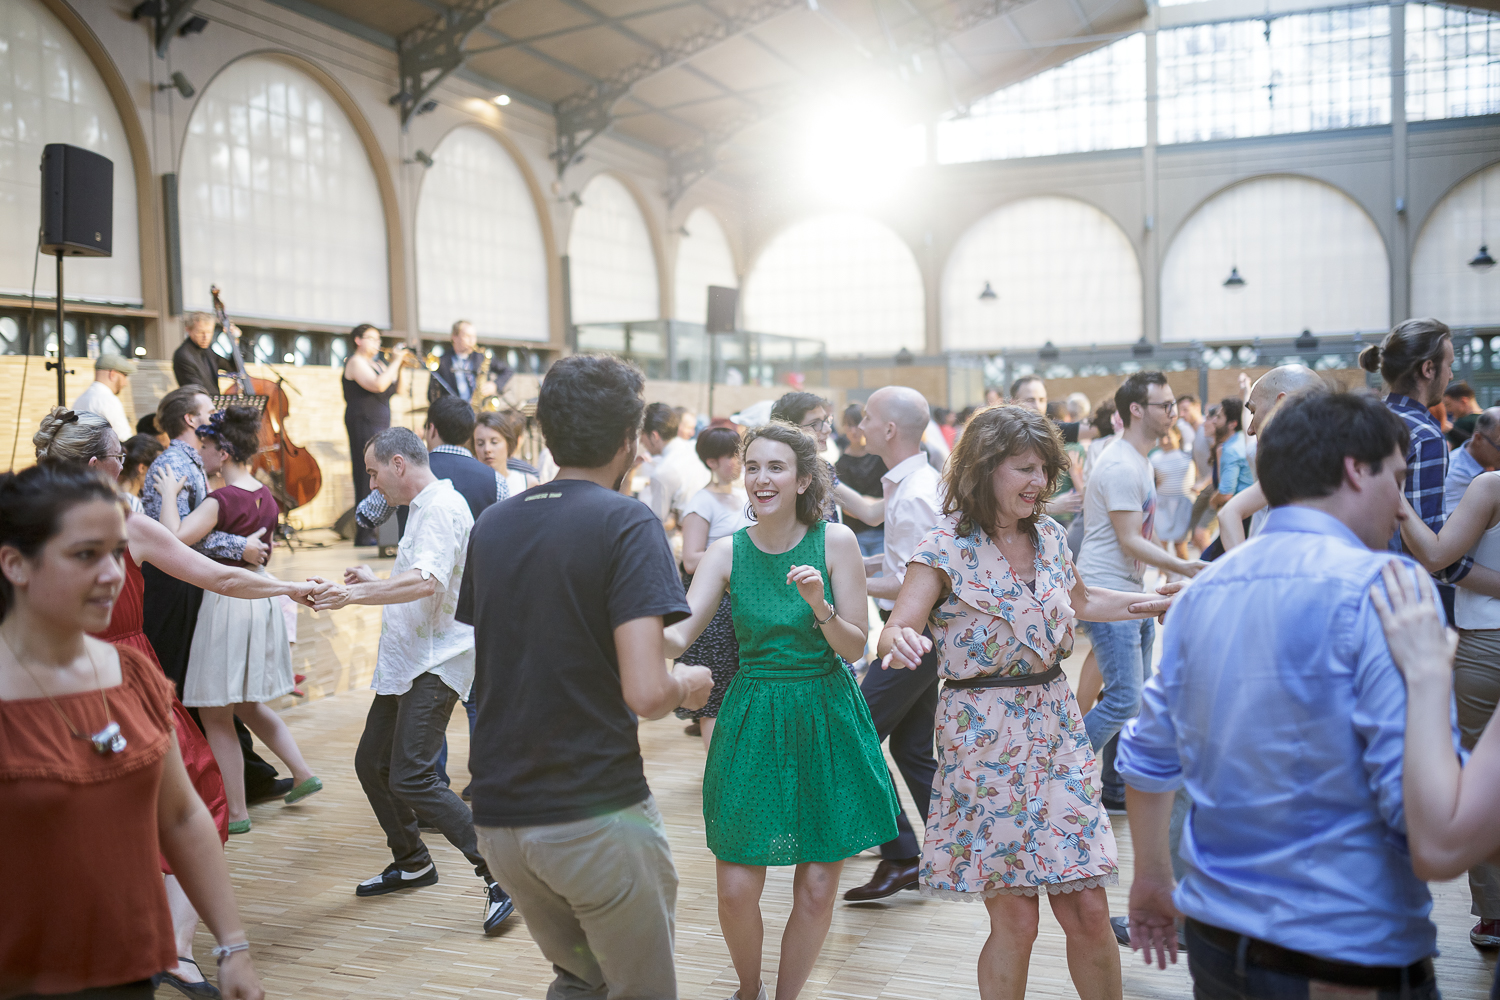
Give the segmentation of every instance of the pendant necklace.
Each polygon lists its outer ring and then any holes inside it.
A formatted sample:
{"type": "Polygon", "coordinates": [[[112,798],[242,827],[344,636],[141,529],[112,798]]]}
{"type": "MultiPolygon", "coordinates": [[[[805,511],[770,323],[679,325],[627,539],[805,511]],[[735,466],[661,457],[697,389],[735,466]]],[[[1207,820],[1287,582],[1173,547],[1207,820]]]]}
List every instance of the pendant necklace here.
{"type": "MultiPolygon", "coordinates": [[[[118,723],[112,720],[106,693],[102,686],[98,687],[107,723],[105,727],[91,736],[87,736],[76,728],[52,696],[37,679],[28,666],[17,655],[1,632],[0,640],[15,661],[33,682],[66,725],[73,736],[91,743],[95,752],[101,755],[121,753],[128,745],[118,723]]],[[[85,651],[95,675],[96,685],[100,685],[97,664],[85,645],[85,651]]]]}

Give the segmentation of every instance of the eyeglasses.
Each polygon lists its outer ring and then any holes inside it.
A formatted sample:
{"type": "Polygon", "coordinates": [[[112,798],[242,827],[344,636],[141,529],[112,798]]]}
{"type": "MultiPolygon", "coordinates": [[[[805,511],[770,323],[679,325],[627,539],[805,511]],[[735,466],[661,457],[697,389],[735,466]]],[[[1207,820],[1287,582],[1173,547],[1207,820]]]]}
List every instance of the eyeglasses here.
{"type": "Polygon", "coordinates": [[[1177,405],[1175,401],[1168,401],[1163,403],[1145,403],[1147,407],[1159,406],[1164,408],[1164,412],[1169,414],[1173,412],[1177,409],[1177,405]]]}
{"type": "Polygon", "coordinates": [[[801,429],[814,432],[831,430],[832,422],[830,418],[825,418],[820,420],[806,423],[800,425],[801,429]]]}
{"type": "Polygon", "coordinates": [[[124,452],[110,452],[97,457],[101,460],[111,459],[123,461],[125,454],[124,452]]]}

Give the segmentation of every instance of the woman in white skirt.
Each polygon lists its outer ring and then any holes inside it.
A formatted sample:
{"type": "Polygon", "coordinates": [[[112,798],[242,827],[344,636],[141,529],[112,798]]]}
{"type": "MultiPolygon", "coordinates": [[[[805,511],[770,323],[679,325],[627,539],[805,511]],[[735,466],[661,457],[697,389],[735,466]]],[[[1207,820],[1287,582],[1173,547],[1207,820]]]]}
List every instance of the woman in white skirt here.
{"type": "Polygon", "coordinates": [[[1179,430],[1174,424],[1160,440],[1160,449],[1151,454],[1150,460],[1155,472],[1158,501],[1155,518],[1156,538],[1169,551],[1175,550],[1180,559],[1189,559],[1188,540],[1191,533],[1191,520],[1193,501],[1190,491],[1193,469],[1191,453],[1182,449],[1182,438],[1179,430]]]}
{"type": "MultiPolygon", "coordinates": [[[[205,591],[192,641],[182,703],[198,710],[207,737],[224,778],[231,835],[250,831],[243,781],[243,756],[233,723],[236,714],[291,770],[295,785],[284,801],[292,803],[323,788],[319,779],[311,772],[281,717],[263,703],[292,692],[294,681],[286,625],[277,601],[229,597],[205,591]]],[[[184,483],[163,469],[157,480],[164,502],[160,523],[190,546],[215,530],[248,536],[263,528],[268,538],[277,526],[278,508],[272,493],[252,475],[250,464],[259,447],[260,414],[252,407],[230,407],[197,429],[206,474],[220,473],[226,485],[215,491],[184,519],[179,519],[175,497],[184,483]]],[[[262,573],[261,567],[243,564],[262,573]]]]}

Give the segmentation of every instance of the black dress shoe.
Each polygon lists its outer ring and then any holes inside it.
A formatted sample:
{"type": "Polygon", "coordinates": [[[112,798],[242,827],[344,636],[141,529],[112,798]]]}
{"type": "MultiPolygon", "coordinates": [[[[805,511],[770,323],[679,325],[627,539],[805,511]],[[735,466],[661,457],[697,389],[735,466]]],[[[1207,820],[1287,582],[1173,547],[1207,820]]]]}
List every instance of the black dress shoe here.
{"type": "Polygon", "coordinates": [[[498,883],[490,882],[488,886],[488,891],[483,929],[486,936],[493,936],[499,933],[502,924],[514,911],[514,903],[498,883]]]}
{"type": "Polygon", "coordinates": [[[247,804],[255,804],[273,799],[281,799],[291,792],[295,784],[294,780],[290,778],[274,780],[253,792],[247,788],[246,792],[247,804]]]}
{"type": "Polygon", "coordinates": [[[882,860],[878,865],[870,881],[864,885],[850,889],[844,895],[844,900],[855,902],[874,900],[890,896],[900,891],[917,887],[918,881],[919,859],[914,858],[906,860],[882,860]]]}
{"type": "Polygon", "coordinates": [[[381,874],[358,884],[355,889],[356,895],[361,897],[380,895],[413,888],[433,885],[440,881],[434,864],[430,862],[417,872],[408,872],[401,869],[394,863],[388,866],[381,874]]]}
{"type": "MultiPolygon", "coordinates": [[[[1110,918],[1111,927],[1120,946],[1130,948],[1130,933],[1128,916],[1116,916],[1110,918]]],[[[1178,952],[1184,954],[1188,951],[1184,929],[1180,925],[1177,930],[1178,952]]]]}

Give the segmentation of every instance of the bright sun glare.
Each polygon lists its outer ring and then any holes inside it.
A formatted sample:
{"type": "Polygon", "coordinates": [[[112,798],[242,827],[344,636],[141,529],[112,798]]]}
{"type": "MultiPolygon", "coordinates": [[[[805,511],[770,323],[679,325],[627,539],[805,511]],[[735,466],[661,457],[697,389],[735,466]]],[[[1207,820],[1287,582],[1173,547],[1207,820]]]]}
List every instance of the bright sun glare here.
{"type": "Polygon", "coordinates": [[[926,160],[925,127],[901,120],[889,103],[872,96],[850,95],[815,106],[806,117],[800,179],[817,199],[852,207],[876,204],[895,194],[909,173],[926,160]]]}

